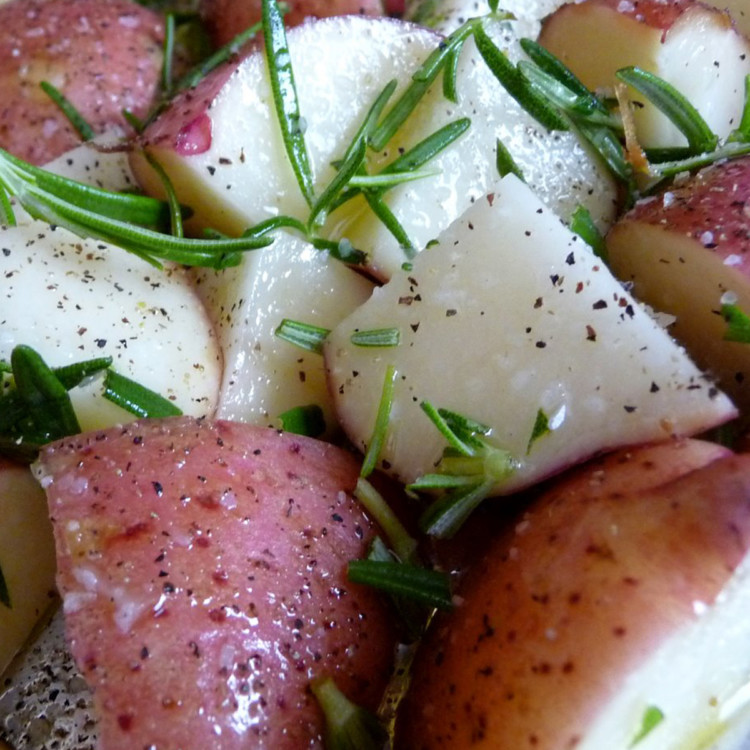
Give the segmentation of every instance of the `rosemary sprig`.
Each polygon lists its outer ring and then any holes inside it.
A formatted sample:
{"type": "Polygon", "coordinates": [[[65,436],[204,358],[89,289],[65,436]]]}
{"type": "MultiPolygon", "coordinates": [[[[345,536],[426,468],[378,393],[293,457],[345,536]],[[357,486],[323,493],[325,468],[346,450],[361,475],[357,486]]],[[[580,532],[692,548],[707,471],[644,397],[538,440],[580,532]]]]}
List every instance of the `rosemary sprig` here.
{"type": "Polygon", "coordinates": [[[488,440],[491,430],[486,425],[449,410],[436,408],[430,402],[422,402],[422,409],[446,440],[448,444],[437,467],[437,473],[424,475],[406,487],[409,493],[438,492],[438,498],[429,506],[420,519],[420,527],[425,533],[440,538],[447,538],[453,536],[482,501],[490,495],[497,482],[506,478],[516,470],[519,464],[508,452],[491,445],[488,440]]]}
{"type": "Polygon", "coordinates": [[[313,176],[304,138],[304,123],[300,111],[291,61],[282,14],[275,0],[262,0],[262,18],[266,55],[273,97],[278,121],[287,154],[301,191],[308,205],[312,206],[314,202],[313,176]]]}
{"type": "Polygon", "coordinates": [[[51,224],[61,225],[80,236],[98,239],[121,247],[141,257],[157,267],[161,267],[161,260],[195,266],[205,266],[219,269],[240,263],[242,252],[267,246],[273,241],[272,237],[251,235],[238,238],[209,239],[174,237],[134,223],[129,211],[144,211],[152,218],[155,204],[149,199],[141,199],[123,194],[110,193],[86,186],[69,179],[58,177],[38,168],[32,167],[0,150],[0,184],[9,194],[13,195],[30,215],[51,224]],[[125,219],[115,218],[108,214],[112,207],[126,215],[125,219]],[[75,200],[80,195],[84,200],[75,200]]]}
{"type": "Polygon", "coordinates": [[[386,438],[393,401],[397,372],[393,365],[389,365],[386,370],[383,387],[379,403],[372,435],[369,444],[360,472],[361,477],[366,478],[374,471],[386,438]]]}

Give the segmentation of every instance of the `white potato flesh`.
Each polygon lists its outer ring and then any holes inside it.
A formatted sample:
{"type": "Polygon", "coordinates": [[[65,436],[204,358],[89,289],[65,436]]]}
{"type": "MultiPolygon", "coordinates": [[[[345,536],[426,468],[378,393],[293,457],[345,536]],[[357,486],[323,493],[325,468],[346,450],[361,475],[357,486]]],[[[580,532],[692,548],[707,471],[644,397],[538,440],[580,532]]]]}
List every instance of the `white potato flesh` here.
{"type": "Polygon", "coordinates": [[[10,609],[0,602],[0,675],[4,672],[15,655],[23,646],[37,621],[55,600],[55,555],[51,524],[49,520],[45,493],[33,477],[28,468],[0,460],[0,567],[7,586],[11,605],[10,609]]]}
{"type": "MultiPolygon", "coordinates": [[[[368,155],[368,170],[373,173],[441,127],[462,117],[472,120],[468,131],[426,165],[439,173],[388,191],[383,199],[404,228],[416,250],[421,250],[479,197],[489,191],[497,179],[495,156],[497,138],[501,138],[536,191],[562,215],[567,216],[581,203],[585,203],[601,226],[607,226],[615,211],[615,191],[611,180],[569,133],[546,134],[503,89],[479,58],[472,41],[463,50],[458,72],[459,103],[453,105],[444,98],[440,78],[384,151],[368,155]]],[[[257,53],[247,58],[230,77],[209,82],[174,104],[144,135],[144,146],[168,171],[182,201],[197,210],[192,227],[211,225],[233,235],[250,225],[281,212],[305,219],[309,213],[284,152],[280,131],[275,117],[263,54],[257,53]]],[[[351,17],[319,20],[288,31],[288,41],[317,193],[336,175],[332,163],[341,158],[376,97],[390,80],[399,81],[399,94],[411,80],[412,74],[442,39],[436,33],[393,19],[351,17]],[[330,64],[336,60],[346,60],[346,65],[330,64]]],[[[322,232],[326,237],[345,238],[369,256],[370,269],[384,279],[407,260],[398,242],[360,197],[331,214],[322,232]]],[[[135,152],[132,166],[149,193],[158,194],[162,188],[141,153],[135,152]]],[[[493,32],[504,41],[508,29],[496,25],[493,32]]]]}
{"type": "MultiPolygon", "coordinates": [[[[36,349],[51,367],[63,366],[91,358],[111,356],[113,369],[173,401],[186,414],[211,415],[216,405],[221,371],[221,356],[210,322],[185,273],[177,269],[160,271],[121,249],[91,240],[83,240],[61,228],[39,223],[0,228],[0,274],[4,282],[0,298],[0,359],[9,360],[13,348],[21,343],[36,349]]],[[[102,385],[97,381],[74,388],[70,395],[83,429],[95,429],[135,418],[102,397],[102,385]]]]}
{"type": "Polygon", "coordinates": [[[431,471],[441,455],[446,443],[419,408],[422,401],[463,414],[492,427],[492,443],[511,452],[520,468],[494,488],[499,494],[519,489],[602,450],[699,432],[732,418],[737,413],[730,401],[709,382],[684,353],[632,298],[579,238],[572,234],[516,177],[507,176],[497,194],[476,204],[441,237],[438,244],[416,258],[411,272],[400,272],[330,334],[326,346],[326,363],[340,421],[353,442],[362,449],[369,443],[387,368],[393,364],[397,373],[391,417],[381,460],[391,473],[408,482],[431,471]],[[375,350],[354,346],[349,339],[353,331],[394,327],[400,329],[400,346],[375,350]],[[550,431],[532,444],[531,436],[540,409],[549,421],[550,431]]]}
{"type": "Polygon", "coordinates": [[[216,415],[220,418],[279,427],[278,416],[288,410],[298,406],[317,405],[322,408],[327,427],[334,428],[335,416],[328,391],[322,357],[278,338],[274,332],[285,318],[327,329],[331,328],[369,297],[373,286],[371,282],[307,243],[286,233],[279,233],[271,246],[245,254],[241,265],[218,272],[201,268],[196,274],[197,289],[215,326],[224,357],[225,367],[216,415]]]}
{"type": "Polygon", "coordinates": [[[65,153],[44,165],[44,169],[65,177],[96,187],[117,192],[136,190],[137,182],[129,164],[127,149],[121,148],[123,135],[122,131],[113,129],[65,153]]]}

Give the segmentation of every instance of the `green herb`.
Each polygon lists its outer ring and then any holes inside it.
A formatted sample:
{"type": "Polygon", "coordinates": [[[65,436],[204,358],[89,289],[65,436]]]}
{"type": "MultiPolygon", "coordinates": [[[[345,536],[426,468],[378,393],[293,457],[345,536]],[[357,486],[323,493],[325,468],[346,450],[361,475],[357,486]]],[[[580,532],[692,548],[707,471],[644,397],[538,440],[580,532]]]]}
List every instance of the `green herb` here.
{"type": "Polygon", "coordinates": [[[375,715],[350,701],[339,689],[332,678],[328,676],[312,680],[310,687],[325,717],[325,750],[382,750],[387,740],[387,733],[375,715]]]}
{"type": "Polygon", "coordinates": [[[664,714],[657,706],[650,706],[646,708],[642,717],[640,728],[629,745],[630,748],[634,747],[649,735],[665,718],[664,714]]]}
{"type": "Polygon", "coordinates": [[[319,354],[322,354],[324,342],[330,331],[324,328],[315,326],[290,319],[283,319],[275,331],[276,336],[302,349],[319,354]]]}
{"type": "Polygon", "coordinates": [[[3,573],[2,567],[0,565],[0,604],[4,605],[7,609],[12,609],[12,603],[9,590],[7,584],[6,580],[3,573]]]}
{"type": "Polygon", "coordinates": [[[422,402],[422,409],[434,425],[445,438],[448,444],[437,467],[437,473],[424,475],[406,487],[409,493],[438,492],[438,498],[429,506],[420,519],[420,528],[427,534],[441,538],[452,537],[482,501],[489,496],[497,482],[507,478],[519,466],[509,452],[491,445],[488,440],[491,430],[486,425],[446,409],[438,409],[428,402],[422,402]]]}
{"type": "Polygon", "coordinates": [[[266,56],[270,78],[272,94],[286,152],[304,198],[311,207],[314,202],[313,178],[304,138],[304,123],[300,112],[290,54],[282,15],[275,0],[262,0],[262,19],[266,56]]]}
{"type": "Polygon", "coordinates": [[[311,405],[299,406],[286,411],[279,415],[280,422],[283,430],[296,434],[312,437],[317,437],[323,434],[326,429],[325,419],[323,411],[316,403],[311,405]]]}
{"type": "Polygon", "coordinates": [[[238,34],[226,44],[217,50],[211,55],[198,64],[175,84],[175,91],[181,91],[193,87],[210,72],[230,59],[245,43],[256,36],[262,29],[262,23],[259,22],[249,27],[238,34]]]}
{"type": "Polygon", "coordinates": [[[170,214],[170,224],[171,234],[176,237],[184,237],[184,233],[182,217],[182,210],[172,183],[167,173],[158,161],[149,152],[145,152],[145,158],[160,180],[166,195],[170,214]]]}
{"type": "Polygon", "coordinates": [[[0,149],[0,183],[10,194],[15,196],[29,214],[48,223],[62,226],[80,236],[93,238],[114,244],[135,254],[159,268],[162,260],[194,266],[205,266],[219,269],[238,264],[241,260],[241,253],[267,246],[274,240],[270,237],[245,237],[216,240],[182,238],[164,234],[132,222],[131,210],[136,216],[143,212],[149,219],[154,217],[154,202],[150,199],[99,190],[28,165],[0,149]],[[119,209],[119,218],[113,217],[109,209],[119,209]]]}
{"type": "Polygon", "coordinates": [[[80,427],[69,397],[67,390],[39,354],[33,348],[23,345],[17,345],[11,353],[11,363],[16,395],[25,409],[24,431],[31,436],[31,442],[41,444],[80,432],[80,427]]]}
{"type": "Polygon", "coordinates": [[[443,572],[405,563],[376,560],[351,560],[348,566],[348,577],[350,581],[379,589],[392,595],[405,598],[436,609],[449,610],[454,606],[448,576],[443,572]]]}
{"type": "Polygon", "coordinates": [[[700,114],[687,99],[670,84],[657,76],[637,67],[628,67],[617,71],[616,77],[637,90],[666,115],[671,121],[685,136],[693,153],[700,154],[714,150],[718,144],[718,138],[712,131],[700,114]]]}
{"type": "Polygon", "coordinates": [[[417,563],[417,542],[408,532],[401,522],[391,509],[382,496],[368,480],[360,476],[355,491],[355,496],[384,532],[392,549],[399,560],[415,564],[417,563]]]}
{"type": "Polygon", "coordinates": [[[409,237],[408,234],[395,215],[381,197],[369,191],[364,193],[365,199],[373,212],[397,241],[406,256],[407,260],[411,260],[416,256],[417,248],[409,237]]]}
{"type": "Polygon", "coordinates": [[[371,147],[377,151],[381,151],[412,113],[441,71],[450,64],[454,54],[481,23],[480,19],[471,19],[456,30],[438,47],[432,52],[412,77],[412,82],[380,123],[371,138],[371,147]]]}
{"type": "Polygon", "coordinates": [[[495,77],[506,90],[532,117],[549,130],[568,130],[568,124],[559,114],[546,97],[542,95],[533,87],[522,73],[494,43],[481,25],[475,29],[474,35],[477,48],[481,56],[495,77]]]}
{"type": "Polygon", "coordinates": [[[721,309],[721,315],[727,323],[727,328],[723,337],[724,341],[736,342],[745,344],[750,343],[750,316],[735,304],[722,304],[721,309]]]}
{"type": "Polygon", "coordinates": [[[745,76],[744,101],[743,110],[740,122],[737,128],[728,136],[727,141],[733,141],[746,142],[750,141],[750,75],[745,76]]]}
{"type": "Polygon", "coordinates": [[[521,181],[525,181],[524,175],[520,167],[513,158],[510,152],[500,139],[498,138],[496,142],[496,163],[498,174],[503,177],[511,173],[518,177],[521,181]]]}
{"type": "Polygon", "coordinates": [[[400,341],[400,330],[397,328],[387,328],[385,329],[377,329],[362,331],[357,331],[351,334],[350,340],[355,346],[366,347],[394,347],[399,345],[400,341]]]}
{"type": "Polygon", "coordinates": [[[366,478],[374,471],[386,438],[390,417],[397,374],[394,365],[389,365],[386,370],[384,382],[373,431],[370,442],[361,467],[360,476],[366,478]]]}
{"type": "Polygon", "coordinates": [[[105,384],[104,397],[108,400],[140,418],[162,418],[181,415],[182,411],[174,403],[142,385],[126,377],[111,370],[108,370],[105,377],[105,384]]]}
{"type": "Polygon", "coordinates": [[[548,415],[540,408],[537,413],[527,448],[527,455],[530,453],[533,446],[537,441],[545,435],[551,432],[548,415]]]}
{"type": "Polygon", "coordinates": [[[93,129],[72,103],[53,85],[47,81],[43,81],[39,83],[42,89],[59,108],[67,118],[73,127],[85,142],[94,138],[95,134],[93,129]]]}
{"type": "Polygon", "coordinates": [[[173,67],[175,32],[175,17],[174,13],[170,12],[165,15],[165,31],[163,55],[162,78],[162,87],[167,96],[171,94],[173,87],[173,67]]]}
{"type": "Polygon", "coordinates": [[[592,249],[595,255],[607,263],[607,250],[604,237],[595,224],[589,211],[584,205],[579,205],[575,210],[571,216],[570,229],[584,240],[592,249]]]}

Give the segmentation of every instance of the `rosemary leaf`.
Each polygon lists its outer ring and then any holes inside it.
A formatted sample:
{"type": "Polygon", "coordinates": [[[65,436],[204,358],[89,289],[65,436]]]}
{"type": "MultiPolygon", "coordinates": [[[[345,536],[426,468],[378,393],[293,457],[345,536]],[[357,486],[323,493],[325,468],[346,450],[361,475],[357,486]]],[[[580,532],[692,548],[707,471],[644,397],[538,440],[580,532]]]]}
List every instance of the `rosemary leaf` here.
{"type": "Polygon", "coordinates": [[[239,33],[235,37],[193,68],[178,81],[175,86],[175,91],[180,91],[192,88],[209,73],[220,65],[229,60],[246,42],[255,37],[262,28],[262,23],[258,22],[239,33]]]}
{"type": "Polygon", "coordinates": [[[275,331],[275,335],[279,338],[288,342],[302,349],[318,354],[322,354],[324,342],[330,331],[328,329],[284,318],[275,331]]]}
{"type": "Polygon", "coordinates": [[[296,91],[294,76],[283,19],[276,0],[262,0],[262,14],[266,56],[273,98],[286,152],[302,193],[308,204],[312,207],[314,200],[313,177],[303,133],[304,127],[296,91]]]}
{"type": "Polygon", "coordinates": [[[360,477],[367,478],[374,471],[385,441],[389,424],[397,374],[396,368],[390,364],[386,370],[383,387],[373,430],[360,472],[360,477]]]}
{"type": "Polygon", "coordinates": [[[738,306],[733,304],[722,304],[721,309],[721,314],[727,324],[727,327],[722,340],[746,344],[750,343],[750,316],[738,306]]]}
{"type": "Polygon", "coordinates": [[[444,610],[452,609],[453,603],[448,576],[443,572],[405,563],[376,560],[351,560],[348,566],[348,577],[350,581],[374,587],[387,592],[392,595],[407,598],[428,606],[444,610]]]}
{"type": "Polygon", "coordinates": [[[171,12],[165,13],[165,32],[163,50],[162,81],[162,86],[165,93],[168,97],[172,93],[173,87],[173,69],[174,53],[175,31],[175,15],[171,12]]]}
{"type": "Polygon", "coordinates": [[[568,130],[568,125],[566,121],[556,110],[554,106],[531,85],[521,72],[495,44],[481,25],[476,28],[474,35],[478,51],[489,68],[499,82],[506,90],[532,117],[549,130],[568,130]]]}
{"type": "Polygon", "coordinates": [[[278,416],[283,430],[292,433],[312,437],[317,437],[323,434],[326,428],[324,413],[320,406],[315,404],[291,408],[278,416]]]}
{"type": "Polygon", "coordinates": [[[496,163],[498,174],[503,177],[511,172],[522,181],[526,182],[524,176],[520,167],[514,159],[512,155],[503,142],[498,138],[496,142],[496,163]]]}
{"type": "Polygon", "coordinates": [[[326,750],[382,750],[386,743],[388,734],[375,715],[348,699],[340,690],[331,677],[325,676],[313,680],[310,684],[310,688],[322,711],[325,719],[325,732],[324,742],[326,750]]]}
{"type": "Polygon", "coordinates": [[[572,214],[571,218],[570,229],[584,240],[592,249],[596,256],[607,262],[607,251],[604,237],[595,224],[589,210],[584,205],[579,205],[572,214]]]}
{"type": "Polygon", "coordinates": [[[379,124],[371,138],[371,147],[377,151],[382,150],[412,113],[442,69],[451,62],[451,57],[454,50],[459,49],[480,23],[480,19],[470,19],[450,35],[445,42],[434,50],[412,77],[411,83],[388,113],[379,124]]]}
{"type": "Polygon", "coordinates": [[[460,528],[474,511],[489,494],[493,485],[493,481],[479,479],[460,490],[447,494],[432,503],[419,519],[420,530],[431,536],[444,539],[452,537],[460,528]]]}
{"type": "Polygon", "coordinates": [[[388,206],[380,196],[368,191],[364,193],[364,197],[371,209],[398,242],[408,261],[415,257],[417,250],[404,228],[388,206]]]}
{"type": "Polygon", "coordinates": [[[696,155],[714,150],[718,143],[718,139],[700,114],[687,99],[670,84],[652,73],[632,65],[617,71],[616,77],[636,89],[669,118],[686,138],[689,146],[696,155]]]}
{"type": "Polygon", "coordinates": [[[351,335],[350,340],[355,346],[366,347],[394,347],[399,345],[400,341],[400,330],[397,328],[385,328],[360,331],[356,331],[351,335]]]}
{"type": "Polygon", "coordinates": [[[183,411],[171,401],[140,384],[112,370],[108,370],[105,379],[105,389],[103,395],[106,399],[140,418],[163,418],[181,415],[183,411]]]}
{"type": "Polygon", "coordinates": [[[72,103],[53,85],[47,81],[41,81],[40,86],[44,92],[59,108],[84,141],[88,141],[94,138],[95,134],[93,129],[72,103]]]}
{"type": "Polygon", "coordinates": [[[28,426],[32,431],[35,442],[43,443],[80,432],[80,427],[69,397],[67,390],[39,354],[29,346],[19,345],[12,350],[11,362],[16,391],[28,414],[28,426]]]}
{"type": "Polygon", "coordinates": [[[184,237],[184,231],[182,217],[182,211],[172,182],[167,173],[155,157],[149,152],[144,152],[147,161],[158,177],[164,189],[169,207],[171,234],[176,237],[184,237]]]}
{"type": "Polygon", "coordinates": [[[404,562],[417,563],[417,541],[411,536],[398,518],[393,512],[382,496],[368,480],[360,476],[357,482],[354,495],[363,506],[367,512],[384,532],[390,545],[399,559],[404,562]]]}

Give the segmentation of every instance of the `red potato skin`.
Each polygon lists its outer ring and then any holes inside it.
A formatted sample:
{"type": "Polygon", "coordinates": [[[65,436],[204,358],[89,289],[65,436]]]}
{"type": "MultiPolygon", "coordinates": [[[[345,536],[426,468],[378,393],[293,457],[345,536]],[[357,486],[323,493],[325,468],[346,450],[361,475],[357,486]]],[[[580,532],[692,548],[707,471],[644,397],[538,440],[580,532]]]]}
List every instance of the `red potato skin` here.
{"type": "Polygon", "coordinates": [[[161,16],[129,0],[12,0],[0,6],[0,146],[19,157],[36,164],[43,164],[81,143],[81,138],[57,106],[40,88],[39,83],[47,80],[65,95],[97,133],[113,126],[128,127],[121,111],[126,110],[143,119],[155,102],[160,82],[164,28],[161,16]]]}
{"type": "Polygon", "coordinates": [[[750,157],[743,157],[702,170],[685,183],[671,187],[666,194],[640,201],[626,214],[627,219],[663,227],[693,238],[712,251],[724,261],[729,255],[738,256],[733,266],[737,271],[750,276],[750,165],[750,157]]]}
{"type": "Polygon", "coordinates": [[[329,674],[350,698],[374,710],[389,675],[394,638],[390,613],[374,590],[348,583],[345,567],[350,559],[363,557],[375,531],[351,494],[360,466],[350,453],[317,441],[246,425],[181,418],[144,422],[64,440],[44,449],[35,470],[47,493],[58,549],[58,583],[63,599],[72,653],[93,690],[99,718],[100,748],[309,748],[322,746],[322,716],[308,687],[312,678],[329,674]]]}
{"type": "Polygon", "coordinates": [[[395,747],[410,750],[480,748],[560,750],[576,747],[601,706],[617,692],[622,679],[673,632],[694,619],[693,601],[712,602],[750,547],[750,455],[734,456],[719,448],[692,455],[690,446],[674,476],[646,469],[657,485],[648,487],[649,479],[631,491],[629,481],[645,468],[669,459],[665,448],[621,452],[577,470],[550,487],[495,544],[485,557],[465,578],[459,607],[435,622],[414,664],[412,685],[401,708],[395,747]]]}
{"type": "Polygon", "coordinates": [[[586,0],[586,4],[602,7],[632,18],[640,23],[666,31],[687,8],[697,4],[696,0],[673,0],[666,2],[662,0],[637,0],[633,2],[625,3],[620,0],[586,0]]]}
{"type": "MultiPolygon", "coordinates": [[[[200,4],[201,16],[214,41],[218,45],[226,44],[242,30],[260,21],[262,4],[261,0],[202,0],[200,4]]],[[[354,14],[377,16],[385,14],[382,0],[292,0],[288,2],[289,11],[284,17],[286,27],[296,26],[309,17],[324,17],[354,14]]]]}

